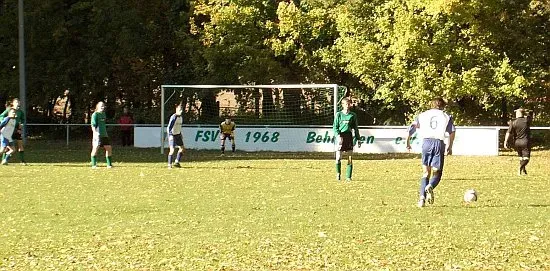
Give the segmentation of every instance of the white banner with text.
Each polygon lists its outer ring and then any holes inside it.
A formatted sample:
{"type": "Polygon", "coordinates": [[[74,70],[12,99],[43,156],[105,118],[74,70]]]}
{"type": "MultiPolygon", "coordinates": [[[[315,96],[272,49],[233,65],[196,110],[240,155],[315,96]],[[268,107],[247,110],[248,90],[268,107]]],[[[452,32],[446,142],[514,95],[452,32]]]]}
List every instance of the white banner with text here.
{"type": "MultiPolygon", "coordinates": [[[[236,149],[240,151],[268,151],[291,152],[332,152],[335,148],[333,132],[331,128],[312,128],[256,127],[248,126],[246,127],[238,127],[235,132],[236,149]]],[[[494,127],[457,127],[455,141],[453,147],[453,155],[498,155],[498,130],[494,127]]],[[[378,127],[360,129],[362,147],[355,146],[354,151],[360,153],[402,153],[407,152],[406,145],[407,127],[394,127],[390,128],[378,127]]],[[[183,126],[184,147],[192,149],[220,149],[220,132],[218,126],[183,126]]],[[[136,127],[134,135],[134,146],[143,148],[160,147],[161,143],[161,136],[160,127],[136,127]]],[[[420,153],[422,140],[415,135],[411,139],[412,152],[420,153]]],[[[230,149],[231,143],[228,139],[225,148],[230,149]]]]}

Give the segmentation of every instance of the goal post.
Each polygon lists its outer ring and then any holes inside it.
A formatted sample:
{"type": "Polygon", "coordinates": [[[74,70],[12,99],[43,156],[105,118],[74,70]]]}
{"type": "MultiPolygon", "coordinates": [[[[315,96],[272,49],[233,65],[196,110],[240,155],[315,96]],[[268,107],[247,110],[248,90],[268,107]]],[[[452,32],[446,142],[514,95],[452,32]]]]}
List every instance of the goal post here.
{"type": "MultiPolygon", "coordinates": [[[[339,94],[340,89],[345,88],[336,84],[272,84],[268,85],[161,85],[161,127],[160,131],[161,145],[161,154],[164,154],[166,136],[165,132],[168,118],[173,112],[175,104],[184,103],[184,113],[186,117],[196,119],[195,124],[215,124],[214,120],[220,120],[222,115],[228,115],[241,117],[240,121],[244,121],[252,125],[297,125],[320,124],[328,125],[327,120],[332,119],[338,110],[339,94]],[[296,122],[290,115],[281,114],[291,110],[300,111],[300,121],[296,122]],[[270,111],[265,108],[266,101],[275,109],[270,111]],[[203,123],[205,114],[210,116],[209,121],[203,123]],[[307,116],[303,117],[305,111],[307,116]],[[208,96],[206,100],[203,96],[208,96]]],[[[190,124],[186,120],[184,116],[184,124],[190,124]]]]}

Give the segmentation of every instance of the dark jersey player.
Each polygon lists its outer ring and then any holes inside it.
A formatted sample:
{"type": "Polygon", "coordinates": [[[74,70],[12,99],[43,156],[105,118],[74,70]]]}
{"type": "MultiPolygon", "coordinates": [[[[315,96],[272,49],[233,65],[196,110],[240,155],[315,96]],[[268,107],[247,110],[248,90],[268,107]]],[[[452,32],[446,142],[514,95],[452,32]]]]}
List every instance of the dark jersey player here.
{"type": "Polygon", "coordinates": [[[508,129],[505,137],[504,146],[506,148],[508,148],[508,143],[511,138],[513,141],[513,147],[517,152],[520,159],[520,163],[518,173],[518,175],[527,174],[526,167],[530,160],[531,146],[531,132],[530,134],[531,119],[528,115],[528,111],[522,108],[516,110],[516,119],[511,122],[508,129]]]}
{"type": "Polygon", "coordinates": [[[97,168],[97,153],[99,148],[102,147],[104,148],[105,152],[107,168],[112,168],[112,163],[111,159],[112,155],[112,149],[109,136],[108,137],[106,126],[106,121],[105,106],[104,102],[101,101],[97,103],[96,108],[94,112],[91,117],[92,141],[91,161],[91,165],[93,169],[97,168]]]}
{"type": "Polygon", "coordinates": [[[333,131],[335,136],[337,136],[338,144],[336,152],[336,177],[338,181],[340,181],[341,175],[341,159],[343,154],[347,155],[346,181],[351,181],[353,168],[352,159],[353,149],[356,142],[359,148],[361,144],[357,118],[356,114],[350,111],[351,107],[351,101],[348,97],[341,99],[341,104],[343,109],[336,114],[333,125],[333,131]]]}

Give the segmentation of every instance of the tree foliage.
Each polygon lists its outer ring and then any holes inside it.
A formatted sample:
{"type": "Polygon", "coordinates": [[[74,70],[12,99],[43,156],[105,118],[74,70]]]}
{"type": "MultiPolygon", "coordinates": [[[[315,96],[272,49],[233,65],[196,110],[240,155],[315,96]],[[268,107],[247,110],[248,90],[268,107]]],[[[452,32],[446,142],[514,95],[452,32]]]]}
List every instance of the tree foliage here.
{"type": "MultiPolygon", "coordinates": [[[[198,84],[336,83],[350,87],[356,97],[366,103],[369,114],[385,123],[402,124],[413,114],[425,108],[429,100],[436,95],[446,98],[450,103],[449,109],[460,124],[502,124],[515,106],[528,106],[536,111],[538,120],[548,122],[550,105],[550,34],[550,4],[543,0],[498,1],[494,0],[377,0],[369,1],[347,0],[277,0],[193,0],[108,1],[104,0],[29,0],[25,2],[28,104],[35,114],[48,112],[52,101],[68,87],[73,91],[81,119],[96,101],[105,99],[111,108],[122,103],[145,113],[154,112],[159,103],[158,87],[162,84],[198,84]]],[[[2,0],[0,4],[0,96],[17,96],[17,0],[2,0]]],[[[299,94],[288,92],[283,99],[290,101],[300,101],[299,94]]],[[[215,93],[201,93],[206,105],[211,104],[215,93]]],[[[255,100],[255,93],[239,93],[255,100]]],[[[272,106],[273,101],[265,99],[266,106],[272,106]]]]}

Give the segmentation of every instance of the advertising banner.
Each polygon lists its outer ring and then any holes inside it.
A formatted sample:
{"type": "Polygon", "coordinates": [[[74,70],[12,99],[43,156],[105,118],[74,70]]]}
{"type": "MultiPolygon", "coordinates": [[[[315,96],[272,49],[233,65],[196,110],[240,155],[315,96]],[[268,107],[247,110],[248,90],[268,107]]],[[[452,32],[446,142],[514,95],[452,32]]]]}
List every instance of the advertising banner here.
{"type": "MultiPolygon", "coordinates": [[[[335,150],[335,139],[331,128],[327,127],[288,128],[284,127],[247,126],[236,128],[235,135],[237,150],[244,151],[268,151],[291,152],[331,152],[335,150]]],[[[360,153],[402,153],[406,152],[407,127],[371,127],[360,129],[362,147],[356,146],[354,151],[360,153]]],[[[453,155],[498,155],[498,129],[491,127],[457,127],[456,135],[453,150],[453,155]]],[[[183,126],[184,147],[192,149],[220,149],[220,132],[218,126],[183,126]]],[[[148,148],[153,147],[160,147],[161,139],[160,127],[136,127],[134,135],[134,143],[136,147],[148,148]]],[[[412,152],[420,153],[421,149],[422,139],[414,135],[411,140],[412,152]]],[[[225,148],[230,149],[231,142],[227,139],[225,148]]]]}

